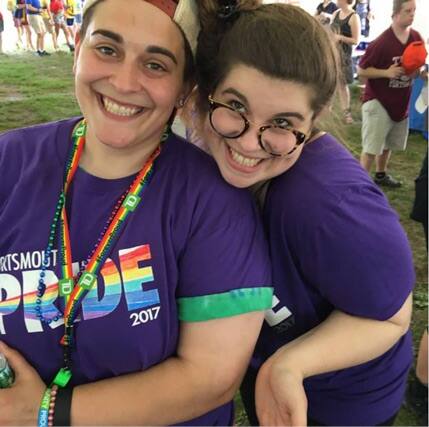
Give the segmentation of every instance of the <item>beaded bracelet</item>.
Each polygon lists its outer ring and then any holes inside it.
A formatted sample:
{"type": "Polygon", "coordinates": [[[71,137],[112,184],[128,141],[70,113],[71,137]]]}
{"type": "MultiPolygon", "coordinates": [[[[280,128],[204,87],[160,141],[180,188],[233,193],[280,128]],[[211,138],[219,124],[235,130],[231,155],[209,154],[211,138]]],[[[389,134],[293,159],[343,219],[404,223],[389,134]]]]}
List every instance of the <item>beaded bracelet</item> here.
{"type": "Polygon", "coordinates": [[[56,398],[58,389],[58,385],[54,384],[51,389],[48,416],[48,427],[53,427],[54,415],[56,398]]]}

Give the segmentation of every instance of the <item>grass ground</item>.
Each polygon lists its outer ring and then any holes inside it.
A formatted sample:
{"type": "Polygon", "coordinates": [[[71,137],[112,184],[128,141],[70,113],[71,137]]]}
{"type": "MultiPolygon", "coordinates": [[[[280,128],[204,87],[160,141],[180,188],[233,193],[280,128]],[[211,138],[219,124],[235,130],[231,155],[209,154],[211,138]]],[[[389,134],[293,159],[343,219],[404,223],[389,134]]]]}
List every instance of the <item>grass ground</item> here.
{"type": "MultiPolygon", "coordinates": [[[[8,56],[0,56],[0,132],[9,129],[63,118],[79,114],[79,109],[73,96],[72,58],[69,53],[61,52],[48,57],[39,58],[31,54],[8,56]]],[[[414,180],[418,173],[428,145],[420,134],[410,134],[407,151],[392,156],[390,164],[390,172],[405,182],[401,188],[385,191],[392,205],[400,215],[401,221],[408,235],[412,247],[417,278],[414,301],[414,310],[412,326],[416,349],[418,340],[427,324],[428,288],[427,252],[421,225],[409,219],[409,215],[414,197],[414,180]]],[[[360,106],[358,100],[358,87],[353,87],[353,113],[356,120],[355,124],[349,126],[341,132],[351,151],[358,157],[360,150],[360,106]]],[[[418,426],[427,425],[427,407],[413,405],[408,400],[400,413],[395,425],[418,426]]],[[[245,425],[247,420],[238,397],[236,425],[245,425]]],[[[415,381],[411,373],[410,382],[415,381]]]]}

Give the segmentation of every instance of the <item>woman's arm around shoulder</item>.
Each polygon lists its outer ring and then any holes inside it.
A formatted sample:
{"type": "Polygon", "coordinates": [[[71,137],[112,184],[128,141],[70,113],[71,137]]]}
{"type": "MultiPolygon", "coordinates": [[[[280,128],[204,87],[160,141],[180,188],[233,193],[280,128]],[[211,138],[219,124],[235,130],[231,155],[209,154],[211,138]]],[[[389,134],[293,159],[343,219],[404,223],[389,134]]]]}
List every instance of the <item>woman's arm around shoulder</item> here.
{"type": "Polygon", "coordinates": [[[265,362],[259,372],[256,385],[256,408],[261,425],[307,425],[307,402],[302,380],[308,377],[355,366],[377,358],[386,352],[408,331],[412,310],[412,297],[410,293],[401,307],[393,316],[384,321],[354,316],[337,310],[333,311],[329,317],[319,325],[281,348],[265,362]]]}

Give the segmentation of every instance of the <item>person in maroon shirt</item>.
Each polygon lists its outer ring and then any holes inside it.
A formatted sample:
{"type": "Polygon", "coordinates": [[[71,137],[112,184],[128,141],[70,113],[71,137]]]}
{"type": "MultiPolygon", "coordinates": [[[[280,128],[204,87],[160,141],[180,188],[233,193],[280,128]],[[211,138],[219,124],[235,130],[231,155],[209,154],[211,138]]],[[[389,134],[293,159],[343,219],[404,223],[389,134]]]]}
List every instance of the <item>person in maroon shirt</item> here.
{"type": "Polygon", "coordinates": [[[417,76],[418,70],[410,75],[407,75],[401,63],[401,57],[406,47],[412,42],[422,40],[420,34],[411,28],[414,19],[416,8],[416,0],[393,0],[392,25],[369,45],[359,64],[358,71],[359,76],[367,79],[363,98],[362,115],[362,144],[361,165],[370,173],[375,158],[376,170],[374,181],[379,185],[395,188],[401,186],[401,182],[386,173],[388,163],[392,150],[405,150],[408,136],[408,109],[413,77],[417,76]]]}

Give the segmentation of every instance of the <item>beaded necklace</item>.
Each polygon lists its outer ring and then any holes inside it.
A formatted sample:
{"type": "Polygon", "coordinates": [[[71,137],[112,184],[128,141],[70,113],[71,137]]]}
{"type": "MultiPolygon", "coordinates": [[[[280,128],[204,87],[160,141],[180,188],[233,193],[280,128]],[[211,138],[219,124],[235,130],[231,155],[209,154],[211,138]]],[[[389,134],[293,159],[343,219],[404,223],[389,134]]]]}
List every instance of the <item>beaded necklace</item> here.
{"type": "MultiPolygon", "coordinates": [[[[63,188],[60,194],[56,207],[53,221],[50,228],[47,248],[45,252],[38,283],[36,303],[36,315],[42,322],[49,324],[64,317],[65,333],[61,340],[64,353],[64,366],[58,372],[53,382],[60,387],[65,387],[71,377],[71,366],[70,353],[73,342],[73,328],[80,305],[87,294],[96,283],[98,274],[122,232],[124,224],[129,216],[139,205],[143,192],[153,176],[154,162],[161,150],[160,146],[153,152],[127,191],[119,198],[102,231],[93,249],[80,272],[74,277],[72,270],[72,258],[70,238],[66,208],[66,195],[78,166],[85,142],[86,128],[86,123],[83,119],[76,126],[73,132],[72,139],[73,145],[66,163],[63,188]],[[45,279],[46,271],[53,248],[56,237],[59,241],[59,257],[61,264],[61,278],[58,282],[59,295],[64,298],[65,308],[63,315],[60,310],[53,316],[49,318],[43,316],[41,304],[46,288],[45,279]]],[[[164,133],[161,143],[165,140],[168,135],[164,133]]]]}

